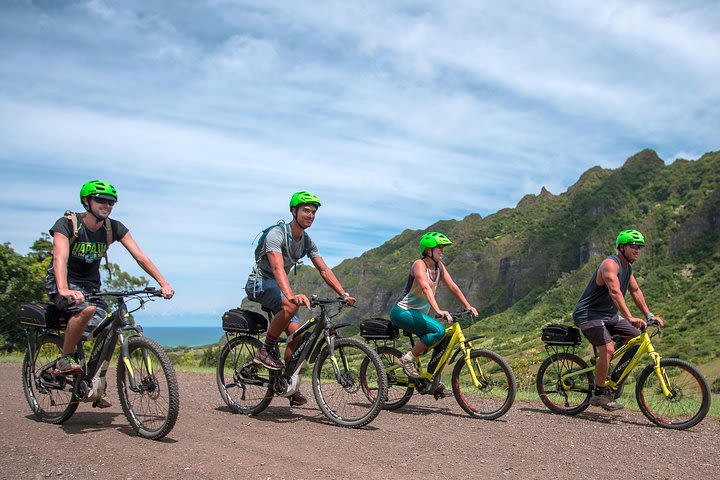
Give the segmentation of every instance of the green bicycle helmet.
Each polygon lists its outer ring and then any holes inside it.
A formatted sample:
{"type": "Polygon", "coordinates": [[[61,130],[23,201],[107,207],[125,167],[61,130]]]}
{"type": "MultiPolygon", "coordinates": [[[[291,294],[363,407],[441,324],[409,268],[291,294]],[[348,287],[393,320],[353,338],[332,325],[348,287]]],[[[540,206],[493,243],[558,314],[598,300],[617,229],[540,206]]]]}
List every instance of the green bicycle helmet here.
{"type": "Polygon", "coordinates": [[[428,232],[421,237],[420,242],[420,255],[424,254],[427,248],[433,248],[439,245],[451,245],[452,241],[448,239],[445,235],[439,232],[428,232]]]}
{"type": "Polygon", "coordinates": [[[80,198],[82,203],[82,198],[90,196],[97,198],[102,198],[115,201],[118,200],[117,192],[114,186],[108,182],[101,180],[93,180],[85,183],[82,187],[80,193],[80,198]]]}
{"type": "Polygon", "coordinates": [[[302,204],[311,204],[317,207],[321,206],[319,199],[313,194],[307,191],[298,191],[292,195],[289,206],[291,211],[293,207],[297,207],[302,204]]]}
{"type": "Polygon", "coordinates": [[[616,249],[621,245],[631,244],[629,245],[645,246],[645,241],[644,236],[639,231],[632,229],[627,229],[629,230],[624,230],[619,233],[616,242],[616,249]]]}

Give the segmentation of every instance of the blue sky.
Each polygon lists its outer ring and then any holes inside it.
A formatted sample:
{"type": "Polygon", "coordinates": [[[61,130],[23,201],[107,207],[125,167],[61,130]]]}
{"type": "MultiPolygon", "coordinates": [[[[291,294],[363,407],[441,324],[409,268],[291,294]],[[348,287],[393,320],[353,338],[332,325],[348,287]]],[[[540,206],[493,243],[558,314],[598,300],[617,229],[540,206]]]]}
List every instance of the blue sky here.
{"type": "MultiPolygon", "coordinates": [[[[311,233],[330,266],[379,245],[407,228],[422,229],[441,219],[461,218],[470,213],[490,214],[545,186],[553,193],[562,193],[590,166],[617,167],[642,148],[653,148],[667,162],[719,149],[720,7],[719,2],[589,2],[575,1],[523,2],[456,1],[442,2],[151,1],[8,1],[0,2],[0,211],[4,219],[0,237],[22,253],[68,208],[80,209],[78,194],[81,183],[98,177],[113,182],[121,198],[112,216],[123,221],[176,289],[176,299],[149,307],[146,314],[156,325],[215,322],[216,315],[242,301],[244,283],[252,264],[253,238],[264,227],[288,216],[287,201],[294,190],[309,189],[324,201],[311,233]]],[[[121,246],[111,248],[110,258],[135,275],[142,273],[121,246]]]]}

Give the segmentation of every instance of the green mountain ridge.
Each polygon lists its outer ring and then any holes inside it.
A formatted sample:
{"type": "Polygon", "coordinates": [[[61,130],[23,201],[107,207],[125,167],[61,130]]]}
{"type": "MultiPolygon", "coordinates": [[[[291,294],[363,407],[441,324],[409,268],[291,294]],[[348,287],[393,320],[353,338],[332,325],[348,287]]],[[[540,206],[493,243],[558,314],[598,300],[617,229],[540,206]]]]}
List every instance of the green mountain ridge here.
{"type": "MultiPolygon", "coordinates": [[[[407,230],[356,258],[347,259],[333,269],[345,287],[359,299],[357,308],[346,311],[344,319],[357,324],[363,317],[386,316],[402,290],[412,261],[418,257],[418,238],[424,231],[444,231],[455,243],[446,250],[445,262],[454,279],[472,303],[482,315],[469,329],[486,335],[485,343],[503,354],[517,358],[541,348],[539,329],[548,322],[570,322],[570,313],[600,259],[614,252],[614,238],[621,229],[636,228],[644,233],[649,243],[634,272],[652,310],[667,321],[661,352],[701,363],[717,360],[720,335],[720,198],[720,152],[710,152],[693,161],[679,159],[668,165],[652,150],[646,149],[628,158],[622,167],[615,169],[592,168],[582,174],[576,183],[557,196],[543,187],[538,195],[526,194],[514,208],[506,208],[484,218],[474,213],[460,220],[441,220],[423,230],[407,230]]],[[[297,292],[332,294],[312,267],[301,267],[292,281],[297,292]]],[[[458,304],[442,286],[438,291],[439,305],[452,311],[458,304]]],[[[256,304],[244,300],[244,306],[254,308],[256,304]]]]}

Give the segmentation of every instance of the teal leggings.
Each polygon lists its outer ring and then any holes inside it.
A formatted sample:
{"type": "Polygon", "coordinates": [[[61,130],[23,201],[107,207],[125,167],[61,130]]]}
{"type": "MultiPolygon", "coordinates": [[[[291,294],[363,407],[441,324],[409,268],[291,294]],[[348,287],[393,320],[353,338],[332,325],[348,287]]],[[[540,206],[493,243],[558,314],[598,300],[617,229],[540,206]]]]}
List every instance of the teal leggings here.
{"type": "Polygon", "coordinates": [[[432,318],[418,310],[405,310],[396,305],[391,309],[390,316],[391,322],[400,328],[413,333],[420,337],[420,341],[426,346],[430,347],[441,340],[445,333],[445,328],[441,322],[432,318]]]}

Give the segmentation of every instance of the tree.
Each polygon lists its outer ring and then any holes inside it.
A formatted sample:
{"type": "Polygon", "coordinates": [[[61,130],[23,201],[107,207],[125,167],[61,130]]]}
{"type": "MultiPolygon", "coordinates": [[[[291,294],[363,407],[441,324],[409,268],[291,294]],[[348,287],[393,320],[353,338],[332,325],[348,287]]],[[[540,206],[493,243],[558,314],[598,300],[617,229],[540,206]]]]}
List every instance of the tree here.
{"type": "MultiPolygon", "coordinates": [[[[24,256],[14,251],[9,243],[0,244],[0,350],[11,351],[17,349],[24,350],[26,343],[25,332],[20,326],[17,319],[17,310],[23,303],[42,302],[48,300],[45,288],[46,273],[52,258],[52,238],[44,232],[40,238],[33,243],[28,254],[24,256]]],[[[143,276],[135,277],[121,270],[117,264],[109,263],[107,272],[112,272],[112,275],[104,274],[103,284],[106,289],[137,289],[148,285],[148,280],[143,276]]]]}
{"type": "MultiPolygon", "coordinates": [[[[24,334],[17,321],[16,312],[20,304],[38,301],[42,301],[47,299],[44,288],[44,274],[49,264],[49,257],[40,254],[40,249],[25,256],[20,255],[11,248],[9,243],[0,244],[0,331],[3,339],[0,348],[10,351],[24,345],[25,341],[24,334]]],[[[34,245],[39,247],[40,238],[34,245]]]]}

